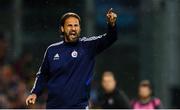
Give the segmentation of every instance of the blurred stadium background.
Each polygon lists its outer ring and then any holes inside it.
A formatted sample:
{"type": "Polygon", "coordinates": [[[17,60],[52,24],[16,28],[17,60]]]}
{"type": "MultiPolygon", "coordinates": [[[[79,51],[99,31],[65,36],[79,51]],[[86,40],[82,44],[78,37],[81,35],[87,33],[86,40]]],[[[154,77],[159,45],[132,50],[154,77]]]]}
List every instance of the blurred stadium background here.
{"type": "MultiPolygon", "coordinates": [[[[141,79],[149,79],[153,84],[154,94],[161,99],[165,108],[180,108],[180,48],[180,0],[0,0],[0,108],[26,108],[24,101],[33,84],[36,72],[41,63],[45,49],[52,43],[61,40],[59,30],[59,23],[61,15],[69,11],[77,12],[82,18],[82,36],[88,35],[88,36],[101,34],[101,33],[105,32],[106,24],[105,14],[108,9],[112,7],[118,14],[118,34],[119,32],[118,40],[115,44],[97,57],[94,80],[92,86],[92,90],[96,90],[100,88],[100,84],[101,74],[106,70],[112,70],[118,77],[119,88],[125,91],[130,99],[136,96],[137,85],[141,79]]],[[[34,107],[37,108],[43,108],[46,95],[42,95],[42,97],[34,107]]]]}

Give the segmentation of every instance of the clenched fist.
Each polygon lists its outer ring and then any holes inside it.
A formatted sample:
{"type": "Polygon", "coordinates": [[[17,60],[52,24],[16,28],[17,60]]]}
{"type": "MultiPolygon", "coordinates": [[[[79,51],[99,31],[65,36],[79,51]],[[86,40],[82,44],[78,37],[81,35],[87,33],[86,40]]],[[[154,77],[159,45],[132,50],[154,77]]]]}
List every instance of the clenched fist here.
{"type": "Polygon", "coordinates": [[[26,105],[28,106],[30,104],[35,104],[37,96],[35,95],[37,94],[32,94],[28,96],[26,100],[26,105]]]}

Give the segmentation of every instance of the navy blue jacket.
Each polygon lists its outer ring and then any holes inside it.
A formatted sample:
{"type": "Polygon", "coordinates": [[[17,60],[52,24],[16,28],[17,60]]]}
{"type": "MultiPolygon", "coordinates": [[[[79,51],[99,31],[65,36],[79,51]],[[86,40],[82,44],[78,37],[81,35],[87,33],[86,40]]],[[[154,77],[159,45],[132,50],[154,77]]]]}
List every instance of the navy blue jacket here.
{"type": "Polygon", "coordinates": [[[116,26],[114,27],[108,26],[108,30],[106,34],[86,38],[86,37],[79,38],[79,40],[75,43],[68,43],[64,41],[59,42],[53,44],[48,47],[44,55],[43,61],[39,70],[36,77],[34,85],[30,93],[34,93],[38,96],[41,94],[45,87],[48,91],[48,96],[46,108],[84,108],[88,105],[88,101],[90,89],[90,84],[93,74],[93,70],[95,62],[95,56],[101,52],[115,42],[117,38],[117,35],[116,26]]]}

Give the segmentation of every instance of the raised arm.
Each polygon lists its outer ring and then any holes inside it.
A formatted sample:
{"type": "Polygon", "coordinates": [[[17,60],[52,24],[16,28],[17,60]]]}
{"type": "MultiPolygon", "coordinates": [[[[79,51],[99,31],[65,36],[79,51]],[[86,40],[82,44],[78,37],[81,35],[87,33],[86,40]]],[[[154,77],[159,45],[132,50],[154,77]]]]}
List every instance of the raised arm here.
{"type": "Polygon", "coordinates": [[[89,38],[85,38],[85,37],[81,39],[82,41],[86,42],[87,45],[88,43],[89,48],[94,52],[92,53],[98,54],[104,50],[105,49],[112,45],[117,39],[117,32],[116,23],[117,15],[112,9],[112,8],[107,12],[106,16],[107,20],[107,28],[108,26],[106,33],[102,35],[90,37],[89,38]]]}

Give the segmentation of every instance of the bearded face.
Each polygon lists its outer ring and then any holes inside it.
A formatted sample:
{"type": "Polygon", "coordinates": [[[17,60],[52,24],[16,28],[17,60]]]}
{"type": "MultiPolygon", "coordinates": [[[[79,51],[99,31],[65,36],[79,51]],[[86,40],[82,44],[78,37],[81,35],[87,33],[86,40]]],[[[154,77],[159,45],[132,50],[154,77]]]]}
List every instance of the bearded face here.
{"type": "Polygon", "coordinates": [[[65,40],[67,42],[76,42],[78,39],[79,38],[81,29],[80,28],[80,24],[78,19],[74,17],[70,17],[66,19],[64,25],[65,26],[61,26],[61,30],[64,34],[65,40]]]}

